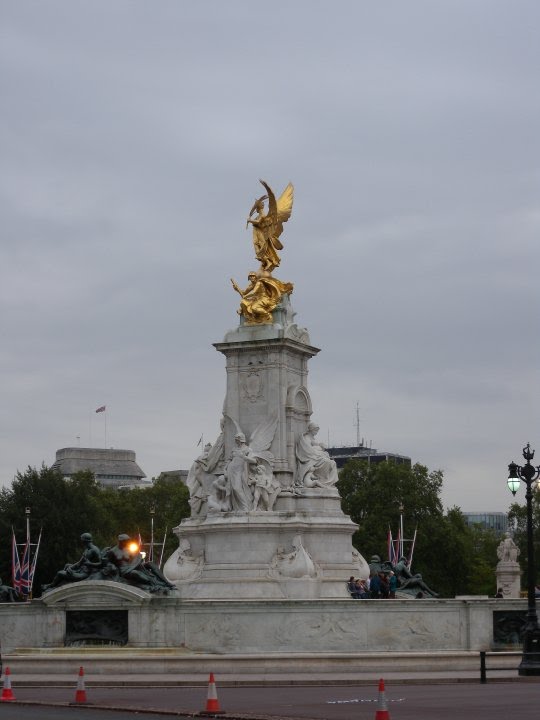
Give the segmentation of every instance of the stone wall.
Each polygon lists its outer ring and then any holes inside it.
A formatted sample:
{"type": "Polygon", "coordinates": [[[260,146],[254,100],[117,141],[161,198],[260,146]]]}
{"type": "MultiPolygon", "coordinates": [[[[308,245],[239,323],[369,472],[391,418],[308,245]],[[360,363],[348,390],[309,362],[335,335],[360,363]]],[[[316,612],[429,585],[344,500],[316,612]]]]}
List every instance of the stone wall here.
{"type": "Polygon", "coordinates": [[[64,586],[48,592],[45,597],[25,604],[0,604],[0,640],[3,654],[23,648],[62,648],[65,644],[67,611],[77,611],[83,613],[97,610],[126,611],[128,618],[128,647],[149,648],[174,648],[196,653],[235,654],[309,653],[392,652],[454,652],[489,650],[495,648],[493,626],[494,612],[526,611],[525,600],[468,599],[376,600],[183,600],[177,597],[155,597],[129,586],[97,581],[89,581],[76,585],[64,586]]]}

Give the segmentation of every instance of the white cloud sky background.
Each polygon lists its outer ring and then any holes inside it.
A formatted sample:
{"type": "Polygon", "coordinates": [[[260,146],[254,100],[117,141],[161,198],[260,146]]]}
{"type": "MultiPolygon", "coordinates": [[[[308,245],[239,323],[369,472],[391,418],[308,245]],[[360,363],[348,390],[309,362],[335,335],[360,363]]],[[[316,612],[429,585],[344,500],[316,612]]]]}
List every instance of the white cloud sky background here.
{"type": "Polygon", "coordinates": [[[31,2],[1,3],[0,209],[2,220],[0,279],[0,481],[8,486],[17,470],[54,461],[57,448],[89,444],[90,421],[93,446],[104,446],[104,418],[93,411],[107,404],[107,446],[134,449],[147,476],[191,464],[201,432],[210,441],[217,435],[225,387],[224,358],[212,348],[237,321],[237,296],[229,285],[231,275],[242,285],[256,264],[245,220],[263,177],[279,193],[290,179],[296,187],[293,214],[282,237],[285,247],[277,277],[294,283],[293,306],[321,354],[310,362],[309,386],[322,439],[336,445],[355,442],[355,403],[360,403],[360,434],[377,449],[401,453],[445,473],[443,503],[467,510],[506,510],[512,500],[505,483],[507,465],[528,441],[540,451],[538,274],[540,267],[540,95],[538,91],[540,6],[534,1],[456,0],[441,2],[278,1],[124,2],[31,2]]]}

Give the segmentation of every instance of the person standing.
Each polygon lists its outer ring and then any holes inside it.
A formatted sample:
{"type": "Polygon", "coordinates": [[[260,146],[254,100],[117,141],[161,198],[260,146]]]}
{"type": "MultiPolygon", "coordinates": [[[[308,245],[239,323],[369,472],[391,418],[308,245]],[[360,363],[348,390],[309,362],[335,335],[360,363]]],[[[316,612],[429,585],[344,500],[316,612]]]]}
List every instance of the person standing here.
{"type": "Polygon", "coordinates": [[[396,595],[397,585],[398,587],[397,578],[394,572],[390,570],[389,577],[389,598],[391,599],[395,599],[396,595]]]}

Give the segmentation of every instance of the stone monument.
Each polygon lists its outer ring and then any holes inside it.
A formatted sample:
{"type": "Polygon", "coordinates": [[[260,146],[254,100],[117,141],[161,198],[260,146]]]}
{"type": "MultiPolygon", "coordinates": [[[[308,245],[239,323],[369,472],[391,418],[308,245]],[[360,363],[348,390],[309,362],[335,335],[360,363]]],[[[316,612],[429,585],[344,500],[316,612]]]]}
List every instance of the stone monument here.
{"type": "Polygon", "coordinates": [[[224,340],[213,346],[226,357],[226,390],[218,437],[194,462],[186,479],[190,494],[191,516],[174,529],[180,546],[165,564],[164,572],[182,598],[228,599],[283,598],[347,598],[346,579],[351,575],[369,577],[367,562],[353,548],[351,538],[357,526],[342,511],[336,484],[338,478],[336,465],[317,438],[318,426],[310,420],[313,412],[308,386],[308,361],[320,351],[311,344],[308,330],[296,324],[290,298],[294,286],[271,275],[280,264],[282,226],[291,216],[294,189],[290,183],[277,200],[268,183],[261,181],[267,193],[255,201],[246,223],[253,227],[253,245],[260,267],[248,274],[249,284],[243,291],[232,279],[233,288],[240,294],[239,325],[226,333],[224,340]]]}
{"type": "Polygon", "coordinates": [[[520,598],[520,580],[521,572],[518,560],[520,550],[514,542],[510,534],[506,533],[504,538],[500,543],[497,549],[497,554],[499,561],[496,567],[496,573],[497,591],[500,589],[504,598],[520,598]]]}

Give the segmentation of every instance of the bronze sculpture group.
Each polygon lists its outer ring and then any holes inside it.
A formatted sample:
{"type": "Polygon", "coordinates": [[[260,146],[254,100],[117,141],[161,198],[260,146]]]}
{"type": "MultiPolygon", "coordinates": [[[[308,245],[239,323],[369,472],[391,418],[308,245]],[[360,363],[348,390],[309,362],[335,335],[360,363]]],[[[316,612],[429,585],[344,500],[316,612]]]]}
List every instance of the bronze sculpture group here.
{"type": "Polygon", "coordinates": [[[15,602],[19,602],[24,599],[18,592],[15,588],[3,584],[0,578],[0,603],[15,602]]]}
{"type": "Polygon", "coordinates": [[[399,558],[398,562],[394,565],[389,561],[381,562],[380,556],[374,554],[369,563],[370,575],[383,573],[387,577],[392,571],[397,578],[398,583],[397,592],[402,595],[408,595],[414,597],[439,597],[439,595],[428,586],[423,579],[420,573],[413,574],[408,567],[408,560],[403,556],[399,558]]]}
{"type": "Polygon", "coordinates": [[[61,585],[88,580],[106,580],[129,584],[151,593],[158,593],[167,594],[175,588],[165,577],[159,568],[154,563],[145,561],[137,546],[127,534],[119,534],[117,545],[100,550],[94,543],[90,533],[83,533],[80,538],[84,548],[81,558],[75,563],[65,565],[63,569],[58,571],[50,584],[42,586],[42,591],[45,592],[61,585]]]}

